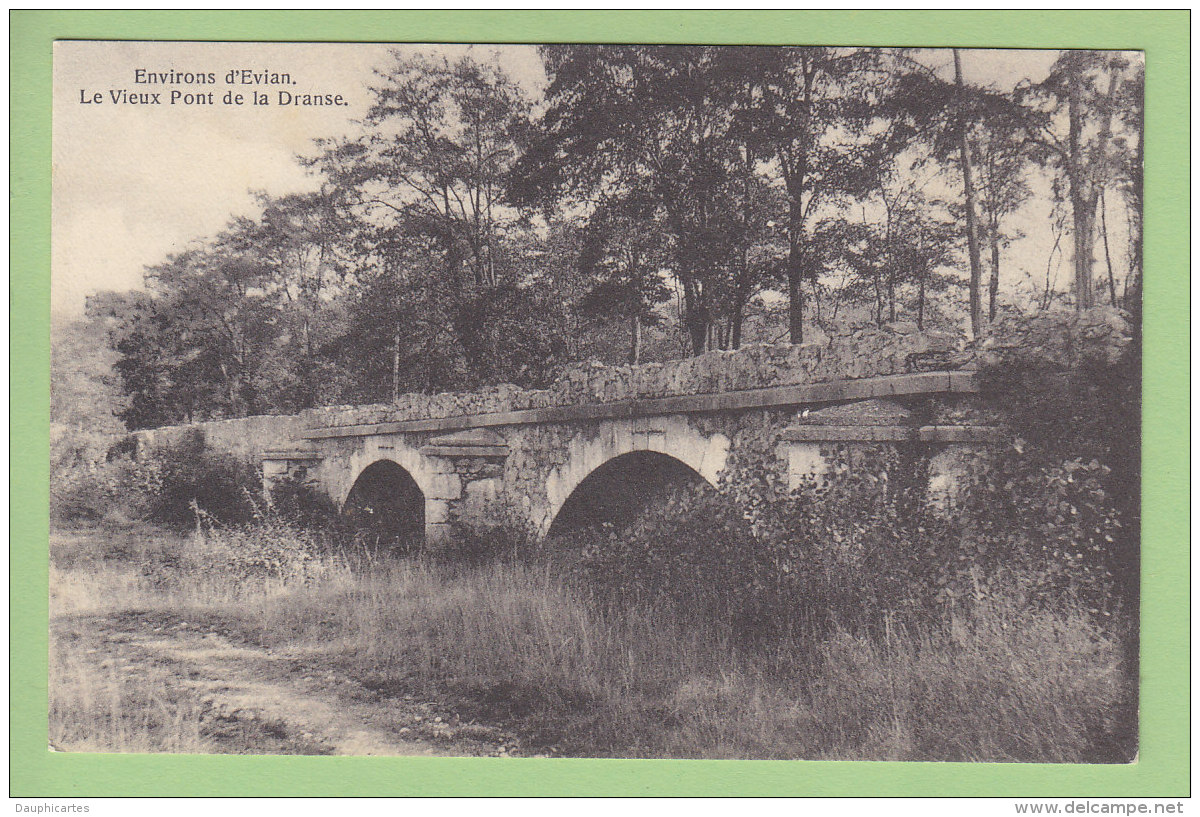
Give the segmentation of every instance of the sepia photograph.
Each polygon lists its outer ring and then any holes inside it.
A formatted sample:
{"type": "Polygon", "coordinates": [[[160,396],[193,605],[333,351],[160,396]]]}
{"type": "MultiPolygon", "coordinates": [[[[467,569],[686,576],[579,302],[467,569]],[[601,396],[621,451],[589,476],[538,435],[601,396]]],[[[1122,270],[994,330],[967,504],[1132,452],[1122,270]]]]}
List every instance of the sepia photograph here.
{"type": "Polygon", "coordinates": [[[50,371],[48,740],[52,752],[1135,764],[1140,749],[1143,202],[1145,57],[1142,51],[846,46],[153,41],[59,40],[53,46],[50,371]]]}

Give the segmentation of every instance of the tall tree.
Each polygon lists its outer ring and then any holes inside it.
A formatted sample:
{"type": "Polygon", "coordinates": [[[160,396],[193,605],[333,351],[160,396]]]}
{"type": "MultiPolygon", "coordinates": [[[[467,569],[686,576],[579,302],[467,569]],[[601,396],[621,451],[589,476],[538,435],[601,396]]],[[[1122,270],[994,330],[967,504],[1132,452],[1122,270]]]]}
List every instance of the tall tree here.
{"type": "Polygon", "coordinates": [[[969,291],[969,310],[972,334],[976,339],[980,336],[982,328],[982,304],[981,299],[982,267],[976,218],[976,198],[973,177],[973,167],[968,132],[968,124],[965,117],[966,99],[959,49],[953,49],[955,72],[955,83],[959,98],[960,110],[957,134],[959,144],[960,166],[963,180],[966,229],[970,268],[969,291]]]}
{"type": "Polygon", "coordinates": [[[1114,152],[1112,177],[1121,193],[1128,223],[1129,271],[1125,284],[1126,291],[1137,291],[1142,273],[1142,234],[1144,143],[1144,99],[1145,77],[1144,64],[1138,62],[1133,65],[1122,83],[1116,99],[1117,111],[1121,127],[1113,139],[1114,152]]]}
{"type": "Polygon", "coordinates": [[[743,185],[739,184],[745,163],[744,143],[730,137],[732,122],[721,49],[650,46],[553,46],[542,49],[551,81],[547,94],[547,109],[540,123],[540,137],[518,164],[512,189],[514,199],[529,204],[553,202],[591,212],[601,202],[638,196],[648,198],[671,241],[670,269],[682,293],[682,319],[692,352],[698,354],[713,344],[713,327],[727,307],[721,300],[733,290],[728,284],[737,267],[743,185]]]}
{"type": "Polygon", "coordinates": [[[659,324],[661,316],[656,307],[668,299],[670,292],[663,274],[669,263],[670,244],[655,217],[656,206],[647,196],[636,196],[602,202],[588,221],[579,262],[584,279],[591,282],[580,306],[585,312],[595,315],[613,315],[624,319],[629,325],[629,362],[636,365],[641,359],[643,326],[659,324]]]}
{"type": "Polygon", "coordinates": [[[783,217],[788,245],[784,268],[788,301],[788,329],[791,343],[804,342],[804,281],[814,281],[819,273],[819,258],[812,229],[819,219],[821,208],[844,195],[861,193],[862,176],[845,143],[845,134],[859,131],[870,122],[877,97],[874,89],[886,73],[877,50],[818,47],[763,48],[747,49],[743,65],[749,81],[759,88],[758,112],[752,121],[762,155],[773,160],[787,197],[787,208],[783,217]]]}
{"type": "Polygon", "coordinates": [[[224,233],[206,245],[173,256],[146,271],[147,291],[95,299],[90,307],[94,316],[110,322],[110,343],[120,356],[114,366],[131,401],[121,418],[132,428],[219,417],[240,416],[261,411],[267,403],[259,369],[277,335],[277,325],[264,291],[261,265],[235,251],[237,231],[224,233]]]}
{"type": "MultiPolygon", "coordinates": [[[[476,333],[472,320],[496,310],[490,299],[509,301],[522,288],[508,243],[519,228],[516,211],[504,204],[505,181],[526,137],[530,105],[522,89],[497,66],[466,57],[455,62],[397,55],[392,66],[380,72],[372,106],[356,139],[320,142],[321,154],[311,160],[361,223],[359,254],[376,269],[366,275],[376,280],[381,270],[404,279],[378,289],[395,297],[417,285],[425,289],[419,301],[439,305],[422,320],[443,319],[446,326],[424,334],[457,343],[461,361],[484,368],[469,372],[455,384],[466,388],[487,380],[489,364],[469,351],[474,341],[462,333],[476,333]],[[402,252],[395,250],[404,241],[410,246],[402,252]]],[[[392,344],[393,392],[401,386],[399,359],[424,347],[401,350],[406,334],[393,318],[387,318],[392,344]]],[[[399,314],[395,309],[355,311],[360,319],[399,314]]]]}
{"type": "Polygon", "coordinates": [[[952,204],[951,210],[958,214],[967,250],[970,319],[974,335],[981,333],[983,320],[983,240],[988,240],[991,251],[987,314],[989,323],[995,317],[998,298],[1002,248],[1012,237],[1006,231],[1005,220],[1025,203],[1030,194],[1025,171],[1030,160],[1025,112],[1009,94],[965,82],[960,51],[952,48],[954,75],[952,84],[940,78],[938,71],[914,58],[906,49],[889,51],[896,68],[885,108],[900,116],[907,116],[914,140],[929,145],[931,157],[956,169],[962,193],[961,204],[952,204]]]}
{"type": "MultiPolygon", "coordinates": [[[[496,66],[481,64],[468,57],[452,63],[397,54],[394,66],[379,73],[381,84],[371,90],[376,98],[364,121],[366,132],[360,139],[361,148],[346,177],[334,177],[335,183],[349,183],[358,189],[361,201],[377,220],[404,223],[408,229],[420,229],[441,243],[445,273],[453,281],[465,273],[468,282],[478,288],[497,285],[496,244],[509,214],[501,207],[504,177],[519,151],[527,124],[529,103],[521,89],[496,66]]],[[[332,173],[347,152],[338,145],[323,168],[332,173]]]]}
{"type": "Polygon", "coordinates": [[[1073,257],[1075,305],[1080,311],[1095,304],[1093,276],[1095,223],[1096,210],[1108,165],[1113,121],[1123,72],[1129,65],[1122,55],[1093,51],[1065,51],[1055,62],[1047,79],[1036,85],[1027,84],[1019,88],[1020,97],[1030,109],[1028,132],[1041,148],[1037,158],[1063,174],[1068,183],[1074,248],[1073,257]]]}
{"type": "Polygon", "coordinates": [[[275,404],[295,411],[316,405],[323,394],[328,394],[329,362],[323,352],[337,325],[336,299],[345,289],[352,270],[352,256],[347,239],[354,230],[347,213],[339,207],[326,189],[277,197],[258,194],[263,215],[257,220],[244,218],[235,222],[238,231],[237,250],[245,257],[254,257],[264,270],[263,288],[275,299],[281,336],[275,355],[279,374],[275,404]]]}
{"type": "Polygon", "coordinates": [[[996,320],[1002,264],[1002,251],[1009,242],[1022,236],[1011,231],[1007,224],[1009,217],[1020,209],[1032,196],[1027,169],[1031,159],[1021,123],[1007,106],[982,119],[981,125],[973,130],[973,146],[978,158],[975,164],[979,174],[979,200],[985,236],[990,250],[990,259],[987,314],[989,323],[996,320]]]}

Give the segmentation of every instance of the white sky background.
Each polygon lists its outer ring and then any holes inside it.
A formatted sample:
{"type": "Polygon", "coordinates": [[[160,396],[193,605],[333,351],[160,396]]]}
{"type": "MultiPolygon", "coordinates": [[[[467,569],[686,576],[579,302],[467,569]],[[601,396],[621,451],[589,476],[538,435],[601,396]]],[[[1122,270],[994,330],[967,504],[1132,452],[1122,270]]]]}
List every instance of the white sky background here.
{"type": "MultiPolygon", "coordinates": [[[[54,46],[52,310],[79,314],[89,292],[140,288],[144,269],[196,240],[218,233],[234,215],[256,215],[252,189],[280,195],[316,187],[294,156],[311,152],[312,139],[351,133],[368,108],[374,68],[390,63],[389,51],[440,53],[453,60],[468,52],[484,62],[496,55],[502,68],[535,97],[546,81],[534,46],[233,43],[59,42],[54,46]],[[249,96],[254,87],[225,85],[226,72],[241,68],[289,73],[296,84],[282,88],[294,93],[343,94],[347,107],[282,108],[275,104],[280,86],[257,86],[271,98],[270,106],[188,106],[167,104],[169,91],[213,92],[217,103],[228,89],[249,96]],[[135,84],[136,68],[152,71],[209,72],[216,74],[216,85],[135,84]],[[164,104],[146,107],[112,104],[109,89],[160,93],[164,104]],[[80,92],[105,94],[101,104],[80,104],[80,92]]],[[[1008,90],[1022,78],[1043,80],[1058,52],[992,50],[961,52],[966,81],[1008,90]]],[[[1013,223],[1029,235],[1019,254],[1035,274],[1043,275],[1048,246],[1048,204],[1030,207],[1013,223]]],[[[954,74],[949,50],[922,52],[920,58],[949,80],[954,74]]],[[[1124,217],[1109,204],[1113,237],[1123,234],[1124,217]]],[[[1124,253],[1124,238],[1112,251],[1124,253]]],[[[1113,263],[1124,269],[1122,254],[1113,263]]]]}
{"type": "Polygon", "coordinates": [[[357,44],[58,42],[54,54],[52,280],[52,310],[81,313],[85,295],[99,290],[140,288],[144,269],[198,239],[218,233],[234,215],[257,213],[252,189],[278,195],[315,188],[316,182],[294,158],[312,151],[312,139],[349,133],[368,110],[374,68],[388,66],[392,49],[443,53],[452,61],[468,51],[483,62],[496,53],[504,70],[533,91],[546,83],[540,60],[533,47],[449,46],[424,47],[357,44]],[[210,106],[168,105],[168,91],[214,92],[218,103],[227,89],[249,96],[252,86],[226,86],[225,73],[237,68],[290,73],[296,86],[260,87],[275,103],[277,90],[344,95],[348,107],[210,106]],[[216,73],[217,85],[135,85],[135,68],[216,73]],[[164,105],[143,107],[111,104],[109,88],[161,93],[164,105]],[[80,91],[105,93],[101,104],[80,104],[80,91]]]}

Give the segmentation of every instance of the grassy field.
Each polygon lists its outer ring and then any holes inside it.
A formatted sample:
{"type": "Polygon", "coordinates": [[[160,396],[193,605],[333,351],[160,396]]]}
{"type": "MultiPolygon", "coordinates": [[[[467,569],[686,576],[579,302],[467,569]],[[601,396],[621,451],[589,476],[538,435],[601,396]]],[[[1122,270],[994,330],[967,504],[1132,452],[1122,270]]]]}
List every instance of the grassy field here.
{"type": "Polygon", "coordinates": [[[277,524],[187,537],[143,525],[56,531],[52,548],[51,742],[59,749],[124,751],[255,751],[251,734],[234,750],[212,733],[201,708],[173,685],[170,667],[121,667],[108,660],[92,629],[96,619],[151,611],[211,624],[263,648],[315,650],[327,668],[388,694],[416,694],[444,701],[467,719],[482,719],[514,729],[528,746],[569,756],[1118,762],[1129,758],[1134,693],[1118,640],[1098,629],[1081,610],[1034,610],[1017,595],[982,595],[966,610],[928,627],[890,618],[880,632],[804,634],[749,650],[740,646],[729,629],[709,623],[687,610],[603,606],[548,565],[501,560],[469,567],[425,559],[326,553],[318,537],[277,524]]]}
{"type": "Polygon", "coordinates": [[[50,703],[50,744],[57,750],[118,752],[175,752],[204,753],[217,751],[216,744],[203,735],[203,712],[198,702],[181,693],[161,669],[150,667],[133,667],[107,656],[104,643],[79,627],[54,627],[49,663],[50,703]]]}

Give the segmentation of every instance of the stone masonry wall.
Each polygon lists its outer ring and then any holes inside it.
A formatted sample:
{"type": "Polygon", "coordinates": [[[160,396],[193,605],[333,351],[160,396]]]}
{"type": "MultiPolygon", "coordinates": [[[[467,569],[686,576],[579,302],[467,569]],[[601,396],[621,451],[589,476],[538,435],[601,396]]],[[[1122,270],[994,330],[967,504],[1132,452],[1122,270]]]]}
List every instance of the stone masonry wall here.
{"type": "Polygon", "coordinates": [[[753,345],[734,351],[715,351],[687,359],[634,366],[606,366],[595,362],[570,365],[548,389],[526,390],[507,383],[467,393],[405,394],[393,404],[315,408],[289,416],[263,416],[204,422],[136,432],[139,447],[176,443],[191,429],[203,430],[211,447],[251,459],[266,450],[293,447],[303,429],[505,412],[529,409],[659,398],[892,375],[930,368],[970,368],[999,359],[1015,350],[1026,349],[1063,366],[1075,365],[1083,356],[1115,359],[1130,341],[1128,321],[1118,309],[1099,308],[1080,313],[1070,310],[1051,310],[1034,315],[1006,316],[992,326],[988,336],[964,347],[951,335],[918,331],[914,323],[896,323],[878,327],[870,323],[843,327],[825,343],[753,345]]]}
{"type": "Polygon", "coordinates": [[[877,327],[873,324],[848,327],[825,343],[753,345],[734,351],[716,351],[681,360],[632,366],[607,366],[593,362],[568,366],[548,390],[525,390],[506,383],[471,393],[405,394],[394,404],[316,408],[302,413],[307,424],[318,428],[563,406],[710,393],[900,374],[913,370],[913,356],[956,349],[956,342],[948,335],[918,332],[914,324],[900,323],[877,327]]]}
{"type": "Polygon", "coordinates": [[[1130,324],[1124,312],[1112,307],[1097,307],[1083,312],[1067,309],[1046,310],[1035,314],[1003,315],[990,329],[989,335],[976,344],[976,355],[980,363],[995,363],[1012,354],[1033,355],[1062,368],[1072,368],[1089,359],[1102,360],[1110,364],[1116,363],[1132,339],[1130,324]]]}
{"type": "Polygon", "coordinates": [[[186,435],[198,430],[204,434],[207,448],[234,455],[250,461],[257,461],[264,451],[290,447],[296,444],[294,440],[306,426],[306,422],[301,415],[264,415],[243,418],[207,421],[133,432],[138,452],[176,445],[183,441],[186,435]]]}

